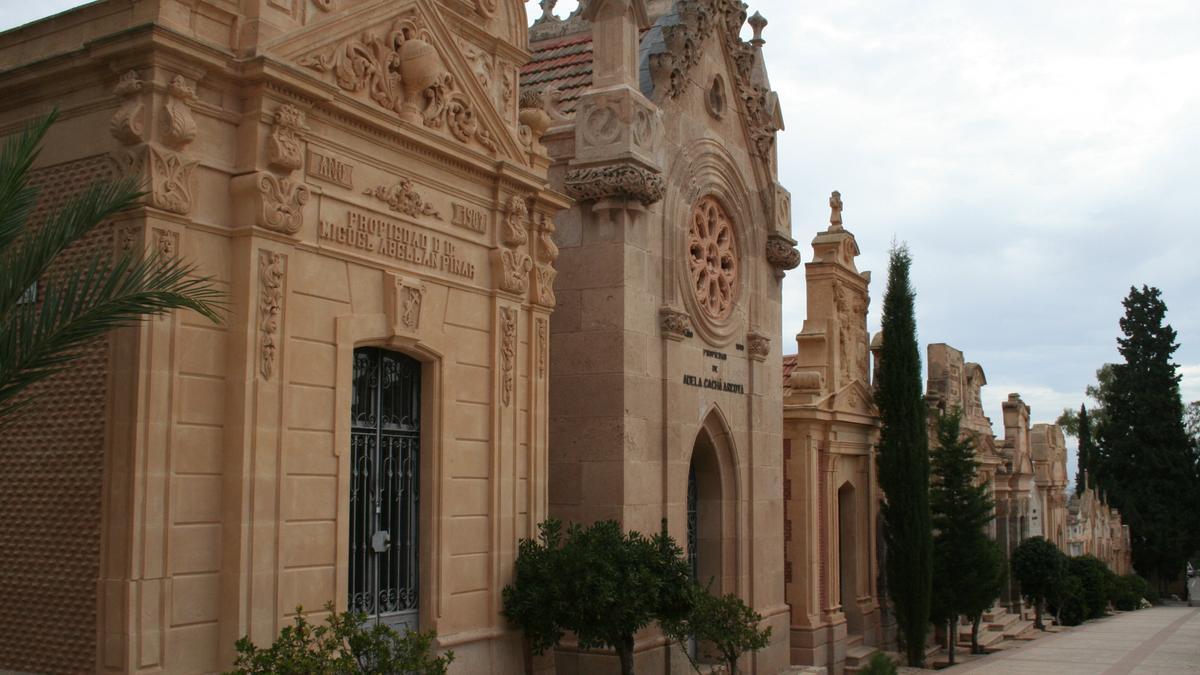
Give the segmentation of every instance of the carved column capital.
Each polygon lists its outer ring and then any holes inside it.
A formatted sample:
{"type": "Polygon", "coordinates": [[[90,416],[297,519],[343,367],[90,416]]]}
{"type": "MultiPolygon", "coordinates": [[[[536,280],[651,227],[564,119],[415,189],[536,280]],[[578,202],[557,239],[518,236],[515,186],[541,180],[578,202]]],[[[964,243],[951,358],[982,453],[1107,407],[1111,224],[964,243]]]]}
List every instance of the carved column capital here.
{"type": "Polygon", "coordinates": [[[770,354],[770,348],[771,340],[766,336],[756,332],[751,332],[747,334],[746,343],[747,352],[753,360],[764,361],[770,354]]]}
{"type": "Polygon", "coordinates": [[[778,234],[770,234],[766,244],[766,259],[774,267],[777,279],[782,279],[787,272],[799,266],[801,261],[801,255],[796,247],[796,242],[788,237],[778,234]]]}
{"type": "Polygon", "coordinates": [[[685,311],[672,307],[663,307],[659,309],[660,325],[663,337],[670,340],[679,341],[691,336],[691,318],[685,311]]]}
{"type": "Polygon", "coordinates": [[[579,201],[624,200],[640,202],[645,207],[662,200],[665,192],[665,181],[660,173],[632,163],[619,163],[612,165],[571,170],[567,174],[564,180],[567,195],[579,201]]]}

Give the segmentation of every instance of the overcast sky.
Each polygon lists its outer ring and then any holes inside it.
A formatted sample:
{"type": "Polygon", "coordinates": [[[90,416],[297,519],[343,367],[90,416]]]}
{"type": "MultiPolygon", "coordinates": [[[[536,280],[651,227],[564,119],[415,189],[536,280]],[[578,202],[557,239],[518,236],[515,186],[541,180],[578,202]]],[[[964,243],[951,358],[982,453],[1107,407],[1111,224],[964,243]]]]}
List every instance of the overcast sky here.
{"type": "MultiPolygon", "coordinates": [[[[984,367],[990,384],[983,391],[988,412],[1001,434],[1000,400],[1018,391],[1032,407],[1034,421],[1052,421],[1064,406],[1077,407],[1099,364],[1115,360],[1121,301],[1132,283],[1161,287],[1179,337],[1185,401],[1200,399],[1200,58],[1200,3],[1195,0],[1008,0],[1002,3],[953,0],[839,0],[832,2],[757,0],[750,7],[769,19],[765,47],[772,84],[781,96],[787,128],[779,137],[780,179],[793,195],[793,233],[807,262],[812,236],[828,222],[827,195],[836,188],[844,195],[846,227],[856,235],[863,253],[858,267],[874,271],[870,327],[877,330],[890,241],[907,242],[913,255],[920,343],[947,342],[984,367]]],[[[784,350],[792,353],[805,313],[804,275],[798,269],[784,281],[784,350]]],[[[0,30],[79,4],[68,0],[28,3],[0,0],[0,30]]],[[[564,17],[577,3],[563,0],[556,9],[564,17]]],[[[530,1],[531,20],[542,12],[530,1]]]]}

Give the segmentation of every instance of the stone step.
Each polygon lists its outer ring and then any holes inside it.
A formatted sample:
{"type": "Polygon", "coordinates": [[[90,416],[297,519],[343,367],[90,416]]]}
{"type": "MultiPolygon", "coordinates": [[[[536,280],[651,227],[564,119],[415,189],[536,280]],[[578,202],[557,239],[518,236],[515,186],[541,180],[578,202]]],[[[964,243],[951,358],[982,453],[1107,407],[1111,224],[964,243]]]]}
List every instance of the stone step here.
{"type": "Polygon", "coordinates": [[[1012,624],[1003,631],[1003,634],[1006,639],[1016,639],[1028,632],[1033,630],[1034,622],[1029,620],[1023,620],[1012,624]]]}
{"type": "Polygon", "coordinates": [[[1018,614],[1005,613],[1005,614],[996,616],[986,624],[989,629],[1002,631],[1007,629],[1011,625],[1022,620],[1018,614]]]}
{"type": "MultiPolygon", "coordinates": [[[[978,643],[981,648],[988,649],[1005,639],[1005,634],[1001,631],[985,630],[981,627],[978,640],[978,643]]],[[[971,638],[969,630],[965,635],[961,635],[958,644],[970,650],[971,644],[971,638]]]]}
{"type": "Polygon", "coordinates": [[[879,649],[860,644],[847,649],[845,656],[845,668],[858,668],[865,667],[879,649]]]}

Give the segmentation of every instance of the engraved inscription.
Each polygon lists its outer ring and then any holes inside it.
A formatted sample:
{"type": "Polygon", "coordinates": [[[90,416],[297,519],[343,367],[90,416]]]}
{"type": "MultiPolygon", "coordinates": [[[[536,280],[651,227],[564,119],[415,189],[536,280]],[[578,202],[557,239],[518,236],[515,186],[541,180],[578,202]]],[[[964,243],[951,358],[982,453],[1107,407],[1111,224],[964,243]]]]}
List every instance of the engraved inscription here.
{"type": "Polygon", "coordinates": [[[727,382],[714,378],[703,378],[693,375],[684,374],[683,377],[683,385],[729,393],[738,394],[745,394],[744,385],[727,382]]]}
{"type": "Polygon", "coordinates": [[[341,186],[352,189],[352,165],[314,151],[310,149],[308,155],[308,172],[310,176],[341,186]]]}
{"type": "Polygon", "coordinates": [[[480,233],[486,233],[487,229],[487,225],[486,216],[483,212],[458,203],[452,203],[452,217],[451,221],[453,225],[465,228],[480,233]]]}
{"type": "Polygon", "coordinates": [[[476,265],[465,259],[455,243],[408,227],[398,222],[349,209],[346,224],[338,224],[328,220],[321,220],[318,240],[331,242],[369,252],[386,259],[397,260],[421,267],[469,279],[475,279],[476,265]]]}

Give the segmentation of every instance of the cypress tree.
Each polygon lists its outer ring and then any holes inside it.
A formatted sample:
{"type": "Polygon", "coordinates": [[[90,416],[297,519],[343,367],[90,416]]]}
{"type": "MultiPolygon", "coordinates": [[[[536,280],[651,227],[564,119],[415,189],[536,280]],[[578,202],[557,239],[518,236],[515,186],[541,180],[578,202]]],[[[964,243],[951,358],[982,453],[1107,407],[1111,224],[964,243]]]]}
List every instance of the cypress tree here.
{"type": "Polygon", "coordinates": [[[915,667],[922,666],[930,613],[932,574],[932,542],[929,499],[929,456],[926,423],[927,408],[922,394],[921,365],[917,340],[914,304],[915,294],[910,283],[911,258],[906,248],[897,246],[891,251],[888,282],[883,305],[882,329],[884,337],[877,380],[876,399],[882,421],[878,455],[878,480],[886,498],[882,508],[888,587],[908,664],[915,667]]]}
{"type": "Polygon", "coordinates": [[[1161,589],[1178,577],[1200,538],[1200,526],[1194,514],[1200,503],[1200,490],[1194,470],[1189,471],[1195,460],[1183,421],[1184,410],[1179,385],[1181,377],[1171,359],[1178,346],[1174,329],[1164,322],[1167,308],[1157,288],[1143,286],[1141,290],[1133,287],[1124,302],[1125,314],[1119,324],[1124,337],[1118,338],[1119,351],[1125,362],[1114,365],[1112,381],[1101,400],[1106,414],[1099,428],[1099,451],[1090,458],[1097,486],[1107,494],[1111,504],[1119,509],[1131,531],[1133,564],[1140,574],[1158,580],[1161,589]]]}
{"type": "Polygon", "coordinates": [[[1091,470],[1091,458],[1094,453],[1094,449],[1091,437],[1091,424],[1086,406],[1081,404],[1078,419],[1078,448],[1077,452],[1078,466],[1075,494],[1079,497],[1092,481],[1088,474],[1091,470]]]}
{"type": "Polygon", "coordinates": [[[932,619],[946,624],[950,638],[949,662],[954,665],[959,615],[972,614],[976,587],[990,575],[997,574],[993,569],[979,569],[987,563],[989,540],[984,529],[993,518],[993,503],[989,496],[987,484],[976,484],[978,465],[973,440],[961,433],[961,412],[957,409],[940,415],[937,421],[937,446],[931,453],[932,484],[930,498],[931,519],[934,530],[933,545],[933,566],[938,582],[932,593],[932,619]]]}

